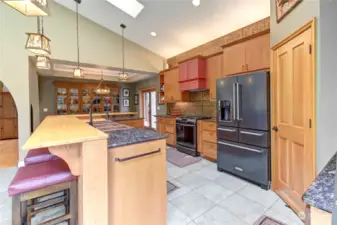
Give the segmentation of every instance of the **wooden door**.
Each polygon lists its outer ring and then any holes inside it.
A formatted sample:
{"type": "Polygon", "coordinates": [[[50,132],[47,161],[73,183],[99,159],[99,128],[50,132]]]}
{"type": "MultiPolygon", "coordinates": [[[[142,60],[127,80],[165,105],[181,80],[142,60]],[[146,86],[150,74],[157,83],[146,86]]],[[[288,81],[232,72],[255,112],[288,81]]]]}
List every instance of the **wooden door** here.
{"type": "Polygon", "coordinates": [[[173,102],[174,101],[182,101],[182,95],[179,86],[179,71],[178,69],[174,69],[170,71],[171,79],[170,78],[171,85],[172,83],[171,90],[172,94],[171,94],[173,102]]]}
{"type": "Polygon", "coordinates": [[[313,35],[312,28],[309,28],[276,48],[275,47],[273,52],[272,89],[272,111],[274,131],[272,131],[272,143],[273,189],[298,213],[303,215],[304,209],[304,204],[301,198],[305,191],[315,178],[315,120],[314,116],[315,104],[315,95],[313,57],[310,50],[313,40],[313,35]]]}
{"type": "Polygon", "coordinates": [[[270,34],[266,34],[266,35],[261,36],[251,40],[245,42],[246,47],[245,54],[245,70],[248,71],[255,71],[270,68],[270,34]]]}
{"type": "Polygon", "coordinates": [[[217,55],[209,58],[207,59],[206,72],[208,86],[209,90],[210,98],[211,101],[215,101],[216,99],[216,79],[221,78],[222,76],[222,53],[221,55],[217,55]]]}
{"type": "Polygon", "coordinates": [[[0,116],[3,118],[17,118],[17,113],[16,106],[14,100],[12,96],[9,92],[2,92],[1,95],[0,108],[1,106],[1,114],[0,116]]]}
{"type": "Polygon", "coordinates": [[[231,75],[241,73],[245,71],[245,43],[242,43],[227,47],[223,49],[223,75],[231,75]]]}
{"type": "Polygon", "coordinates": [[[173,101],[172,88],[172,73],[171,71],[167,71],[166,73],[165,71],[164,80],[164,90],[165,102],[171,102],[173,101]]]}
{"type": "Polygon", "coordinates": [[[1,139],[13,139],[18,138],[18,134],[17,119],[1,119],[1,139]]]}

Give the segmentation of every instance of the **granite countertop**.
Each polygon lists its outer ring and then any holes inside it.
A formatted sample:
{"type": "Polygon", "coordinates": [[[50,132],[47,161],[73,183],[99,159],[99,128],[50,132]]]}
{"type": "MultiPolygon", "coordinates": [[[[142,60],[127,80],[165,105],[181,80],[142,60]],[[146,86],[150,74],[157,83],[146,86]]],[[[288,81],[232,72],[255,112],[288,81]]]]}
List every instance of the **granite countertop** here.
{"type": "Polygon", "coordinates": [[[146,142],[163,139],[167,138],[167,135],[162,135],[153,131],[145,129],[133,128],[129,126],[118,123],[110,120],[111,121],[93,121],[93,125],[95,128],[108,134],[108,149],[124,146],[141,143],[146,142]]]}
{"type": "Polygon", "coordinates": [[[111,118],[110,120],[115,121],[121,121],[136,120],[141,120],[145,118],[141,117],[123,117],[117,118],[119,117],[115,118],[111,118]]]}
{"type": "Polygon", "coordinates": [[[163,139],[167,138],[167,135],[162,135],[153,131],[145,129],[132,128],[130,129],[119,130],[113,131],[108,133],[109,137],[108,138],[108,149],[124,146],[146,142],[163,139]]]}
{"type": "Polygon", "coordinates": [[[303,196],[303,200],[308,204],[319,209],[326,211],[331,213],[333,208],[334,196],[335,172],[336,174],[336,163],[337,153],[336,153],[316,178],[312,185],[308,189],[303,196]]]}

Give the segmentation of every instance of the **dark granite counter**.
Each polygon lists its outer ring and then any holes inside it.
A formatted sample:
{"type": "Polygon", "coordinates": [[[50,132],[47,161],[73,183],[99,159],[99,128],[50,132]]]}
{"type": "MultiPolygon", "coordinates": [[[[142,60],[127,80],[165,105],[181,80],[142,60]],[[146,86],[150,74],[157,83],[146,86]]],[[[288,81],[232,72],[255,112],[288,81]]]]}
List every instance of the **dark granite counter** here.
{"type": "Polygon", "coordinates": [[[335,172],[336,174],[336,164],[337,152],[325,167],[316,178],[312,185],[308,189],[303,196],[303,200],[308,204],[319,209],[326,211],[331,213],[333,208],[334,196],[335,172]]]}
{"type": "Polygon", "coordinates": [[[139,117],[119,117],[121,118],[117,117],[116,118],[112,118],[109,120],[113,121],[117,121],[115,122],[121,121],[136,120],[141,120],[145,118],[139,117]]]}
{"type": "Polygon", "coordinates": [[[109,137],[108,138],[108,149],[124,146],[146,142],[163,139],[167,138],[167,135],[162,135],[153,131],[145,129],[131,128],[132,129],[116,130],[108,133],[109,137]]]}

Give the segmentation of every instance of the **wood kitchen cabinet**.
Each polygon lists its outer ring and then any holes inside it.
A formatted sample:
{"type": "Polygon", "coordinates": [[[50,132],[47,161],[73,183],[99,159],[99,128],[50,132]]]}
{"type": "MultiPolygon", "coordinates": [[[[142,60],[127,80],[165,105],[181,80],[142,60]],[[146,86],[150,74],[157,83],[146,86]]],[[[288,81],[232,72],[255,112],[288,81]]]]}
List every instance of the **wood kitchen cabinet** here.
{"type": "Polygon", "coordinates": [[[165,102],[169,102],[188,101],[189,99],[189,93],[187,92],[181,92],[179,88],[179,68],[175,68],[162,72],[163,75],[164,73],[164,90],[165,102]]]}
{"type": "Polygon", "coordinates": [[[175,146],[176,144],[176,119],[174,118],[169,118],[157,117],[157,132],[161,134],[165,134],[168,135],[167,142],[168,145],[175,146]]]}
{"type": "Polygon", "coordinates": [[[216,124],[215,122],[203,121],[198,121],[198,150],[201,155],[202,156],[213,161],[217,161],[217,139],[216,124]]]}
{"type": "Polygon", "coordinates": [[[144,128],[144,119],[138,119],[136,120],[125,120],[115,121],[115,122],[126,125],[131,127],[138,128],[144,128]]]}
{"type": "Polygon", "coordinates": [[[211,57],[207,59],[206,64],[206,73],[208,86],[209,90],[210,98],[211,101],[215,101],[216,99],[216,79],[221,78],[222,76],[222,54],[220,54],[211,57]]]}
{"type": "Polygon", "coordinates": [[[256,38],[234,45],[227,47],[223,48],[223,75],[227,75],[225,76],[266,69],[270,68],[270,34],[266,34],[256,38]]]}

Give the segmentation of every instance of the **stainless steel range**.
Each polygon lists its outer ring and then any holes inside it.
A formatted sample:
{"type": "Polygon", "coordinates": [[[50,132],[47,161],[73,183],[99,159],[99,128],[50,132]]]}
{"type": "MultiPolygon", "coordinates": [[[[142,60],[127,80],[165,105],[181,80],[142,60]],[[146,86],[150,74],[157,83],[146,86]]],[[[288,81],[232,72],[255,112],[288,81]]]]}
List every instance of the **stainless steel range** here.
{"type": "Polygon", "coordinates": [[[194,156],[199,156],[200,154],[197,150],[197,121],[199,120],[203,120],[208,119],[211,117],[197,116],[181,116],[176,119],[176,136],[177,142],[176,147],[178,151],[194,156]]]}

